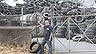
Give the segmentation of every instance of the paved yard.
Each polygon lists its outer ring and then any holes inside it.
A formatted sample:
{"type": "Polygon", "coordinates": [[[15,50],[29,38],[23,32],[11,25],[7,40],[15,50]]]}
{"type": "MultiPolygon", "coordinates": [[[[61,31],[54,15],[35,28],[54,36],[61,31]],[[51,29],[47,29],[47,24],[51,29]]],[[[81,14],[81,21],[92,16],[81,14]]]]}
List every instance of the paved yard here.
{"type": "MultiPolygon", "coordinates": [[[[85,54],[86,53],[86,54],[96,54],[96,43],[95,46],[94,45],[86,42],[79,42],[78,44],[77,42],[73,42],[72,40],[69,41],[69,40],[67,40],[65,38],[58,38],[58,40],[55,38],[55,51],[57,52],[56,54],[85,54]],[[71,52],[69,52],[69,48],[71,50],[71,52]],[[59,41],[61,41],[59,42],[59,41]],[[60,42],[62,42],[60,43],[60,42]],[[61,44],[61,43],[63,43],[61,44]],[[69,43],[71,43],[69,44],[69,43]],[[62,45],[62,44],[64,44],[62,45]],[[58,41],[59,40],[59,41],[58,41]],[[64,45],[64,46],[63,45],[64,45]],[[70,46],[70,47],[69,47],[70,46]],[[67,48],[67,49],[66,48],[67,48]]],[[[40,42],[42,41],[42,38],[39,39],[40,42]]],[[[36,39],[33,39],[33,40],[36,40],[36,39]]]]}

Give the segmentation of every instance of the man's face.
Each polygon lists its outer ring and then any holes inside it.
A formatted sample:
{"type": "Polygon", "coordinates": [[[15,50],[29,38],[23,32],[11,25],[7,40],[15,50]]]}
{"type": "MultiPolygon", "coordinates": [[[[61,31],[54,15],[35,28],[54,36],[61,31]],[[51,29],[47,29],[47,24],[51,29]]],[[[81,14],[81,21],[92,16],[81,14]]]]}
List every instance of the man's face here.
{"type": "Polygon", "coordinates": [[[47,19],[45,22],[46,27],[48,24],[49,26],[49,21],[47,19]]]}

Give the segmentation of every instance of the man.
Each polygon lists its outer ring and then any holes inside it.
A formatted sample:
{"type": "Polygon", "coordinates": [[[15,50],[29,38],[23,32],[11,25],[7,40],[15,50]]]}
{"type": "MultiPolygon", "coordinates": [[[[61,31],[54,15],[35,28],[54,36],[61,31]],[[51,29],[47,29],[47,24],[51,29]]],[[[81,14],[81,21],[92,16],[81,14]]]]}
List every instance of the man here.
{"type": "Polygon", "coordinates": [[[44,39],[42,41],[41,45],[41,49],[40,54],[44,54],[44,46],[47,42],[47,44],[49,48],[48,54],[52,54],[52,33],[53,29],[51,25],[49,24],[49,20],[45,20],[45,25],[44,25],[39,22],[38,22],[44,29],[44,39]]]}

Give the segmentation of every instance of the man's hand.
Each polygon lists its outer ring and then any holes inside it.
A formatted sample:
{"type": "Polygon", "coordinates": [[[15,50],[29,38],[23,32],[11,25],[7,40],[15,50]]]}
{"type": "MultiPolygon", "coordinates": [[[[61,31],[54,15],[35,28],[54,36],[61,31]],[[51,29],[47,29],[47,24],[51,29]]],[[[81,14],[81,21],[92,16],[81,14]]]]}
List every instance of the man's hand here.
{"type": "Polygon", "coordinates": [[[36,26],[38,27],[42,26],[40,25],[36,26]]]}
{"type": "Polygon", "coordinates": [[[40,23],[40,21],[37,22],[40,23]]]}
{"type": "Polygon", "coordinates": [[[43,27],[45,26],[39,22],[41,21],[38,21],[38,24],[42,25],[40,26],[43,27]]]}
{"type": "Polygon", "coordinates": [[[50,35],[49,41],[51,41],[52,37],[52,32],[50,35]]]}
{"type": "Polygon", "coordinates": [[[51,41],[51,38],[48,40],[51,41]]]}

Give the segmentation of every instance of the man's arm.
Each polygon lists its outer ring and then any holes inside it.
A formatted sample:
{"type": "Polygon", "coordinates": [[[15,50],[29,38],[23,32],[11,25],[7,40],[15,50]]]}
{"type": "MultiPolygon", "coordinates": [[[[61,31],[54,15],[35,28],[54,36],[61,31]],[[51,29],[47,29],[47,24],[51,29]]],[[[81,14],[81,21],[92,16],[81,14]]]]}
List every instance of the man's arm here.
{"type": "Polygon", "coordinates": [[[49,41],[51,41],[52,37],[52,31],[50,35],[49,41]]]}
{"type": "Polygon", "coordinates": [[[50,27],[50,36],[49,41],[51,41],[53,33],[53,27],[50,27]]]}
{"type": "Polygon", "coordinates": [[[41,27],[44,27],[44,25],[39,22],[41,21],[38,21],[38,25],[39,23],[41,27]]]}

